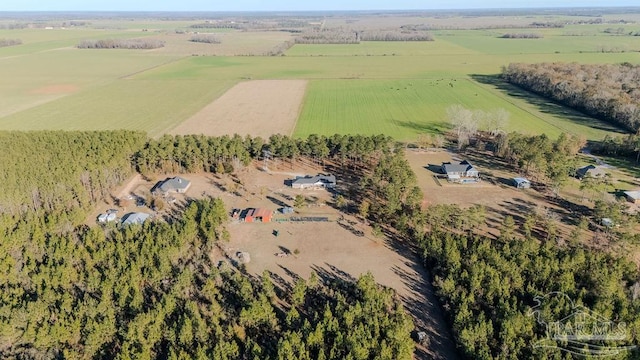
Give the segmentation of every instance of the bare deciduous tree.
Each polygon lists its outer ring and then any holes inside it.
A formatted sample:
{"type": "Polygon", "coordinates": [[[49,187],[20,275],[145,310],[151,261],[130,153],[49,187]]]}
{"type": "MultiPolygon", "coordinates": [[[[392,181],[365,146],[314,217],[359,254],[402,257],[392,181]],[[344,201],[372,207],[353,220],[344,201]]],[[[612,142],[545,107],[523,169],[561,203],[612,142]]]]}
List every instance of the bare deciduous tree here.
{"type": "Polygon", "coordinates": [[[452,124],[457,137],[458,147],[461,148],[465,146],[469,143],[470,138],[476,134],[478,129],[478,120],[473,111],[470,110],[459,104],[453,105],[447,108],[447,116],[450,123],[452,124]]]}

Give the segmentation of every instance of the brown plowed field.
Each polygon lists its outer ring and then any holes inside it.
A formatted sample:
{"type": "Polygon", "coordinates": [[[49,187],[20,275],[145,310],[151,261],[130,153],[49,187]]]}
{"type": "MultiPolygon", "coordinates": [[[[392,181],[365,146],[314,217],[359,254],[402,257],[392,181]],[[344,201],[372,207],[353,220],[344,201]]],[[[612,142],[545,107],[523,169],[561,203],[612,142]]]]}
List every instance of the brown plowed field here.
{"type": "Polygon", "coordinates": [[[294,129],[307,84],[306,80],[257,80],[239,83],[217,99],[171,131],[173,135],[201,134],[213,136],[230,135],[236,133],[242,135],[260,136],[266,138],[277,133],[290,135],[294,129]]]}

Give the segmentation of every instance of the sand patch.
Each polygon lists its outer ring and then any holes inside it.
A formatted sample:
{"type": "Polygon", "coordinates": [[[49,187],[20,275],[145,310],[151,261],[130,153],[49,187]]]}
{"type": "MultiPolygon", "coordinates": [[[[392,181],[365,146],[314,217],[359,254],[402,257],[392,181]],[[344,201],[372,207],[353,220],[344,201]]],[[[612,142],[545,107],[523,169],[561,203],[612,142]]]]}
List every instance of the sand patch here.
{"type": "Polygon", "coordinates": [[[212,136],[231,135],[235,133],[242,135],[260,136],[266,138],[277,133],[289,135],[293,132],[307,85],[307,80],[257,80],[239,83],[213,102],[206,106],[190,118],[173,129],[170,133],[175,135],[200,134],[212,136]]]}
{"type": "Polygon", "coordinates": [[[65,94],[72,93],[78,90],[78,86],[71,84],[57,84],[55,85],[51,85],[45,86],[35,89],[31,91],[32,94],[43,95],[48,95],[65,94]]]}

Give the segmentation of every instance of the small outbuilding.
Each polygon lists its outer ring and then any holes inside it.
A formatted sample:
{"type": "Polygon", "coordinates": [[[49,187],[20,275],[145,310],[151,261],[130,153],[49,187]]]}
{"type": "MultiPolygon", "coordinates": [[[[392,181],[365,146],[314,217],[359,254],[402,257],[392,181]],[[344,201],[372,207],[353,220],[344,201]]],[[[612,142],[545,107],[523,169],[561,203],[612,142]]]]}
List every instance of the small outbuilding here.
{"type": "Polygon", "coordinates": [[[632,203],[635,204],[640,204],[640,190],[637,190],[633,191],[625,191],[624,194],[627,200],[632,203]]]}
{"type": "Polygon", "coordinates": [[[160,182],[155,185],[151,192],[154,194],[160,194],[166,196],[170,193],[184,193],[188,190],[191,185],[190,181],[184,178],[176,176],[178,177],[168,178],[160,182]]]}
{"type": "Polygon", "coordinates": [[[526,189],[531,187],[531,183],[528,179],[519,177],[517,177],[512,179],[513,184],[516,188],[521,189],[526,189]]]}
{"type": "Polygon", "coordinates": [[[97,221],[100,223],[105,223],[112,222],[116,220],[117,216],[115,212],[106,212],[108,213],[101,214],[98,216],[97,221]]]}
{"type": "Polygon", "coordinates": [[[123,216],[122,221],[122,225],[142,224],[150,218],[150,215],[146,213],[138,212],[132,212],[134,213],[129,213],[123,216]]]}
{"type": "Polygon", "coordinates": [[[601,220],[601,224],[605,227],[610,228],[615,226],[615,225],[614,221],[610,218],[602,218],[601,220]]]}
{"type": "Polygon", "coordinates": [[[261,222],[266,223],[271,222],[273,214],[271,210],[264,208],[250,208],[243,211],[242,219],[246,222],[252,223],[253,222],[261,222]]]}

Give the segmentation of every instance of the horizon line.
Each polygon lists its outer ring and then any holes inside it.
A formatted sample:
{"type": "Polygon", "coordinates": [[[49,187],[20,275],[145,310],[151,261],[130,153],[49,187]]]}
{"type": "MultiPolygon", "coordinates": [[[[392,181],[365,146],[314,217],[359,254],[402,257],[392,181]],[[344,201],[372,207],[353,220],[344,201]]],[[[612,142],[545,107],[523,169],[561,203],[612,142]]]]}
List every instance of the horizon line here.
{"type": "Polygon", "coordinates": [[[418,8],[396,9],[325,9],[291,10],[282,9],[272,10],[151,10],[147,9],[129,10],[88,10],[84,9],[48,10],[35,10],[31,9],[19,10],[0,10],[0,13],[22,13],[26,12],[51,13],[81,12],[96,13],[106,12],[129,13],[138,13],[142,12],[155,13],[196,13],[200,12],[209,13],[259,13],[282,12],[294,13],[309,12],[381,12],[442,11],[466,11],[489,10],[563,10],[578,9],[582,10],[591,9],[640,9],[640,5],[620,5],[598,6],[573,6],[544,6],[538,7],[534,6],[528,7],[522,7],[518,6],[510,7],[477,7],[443,8],[418,8]]]}

